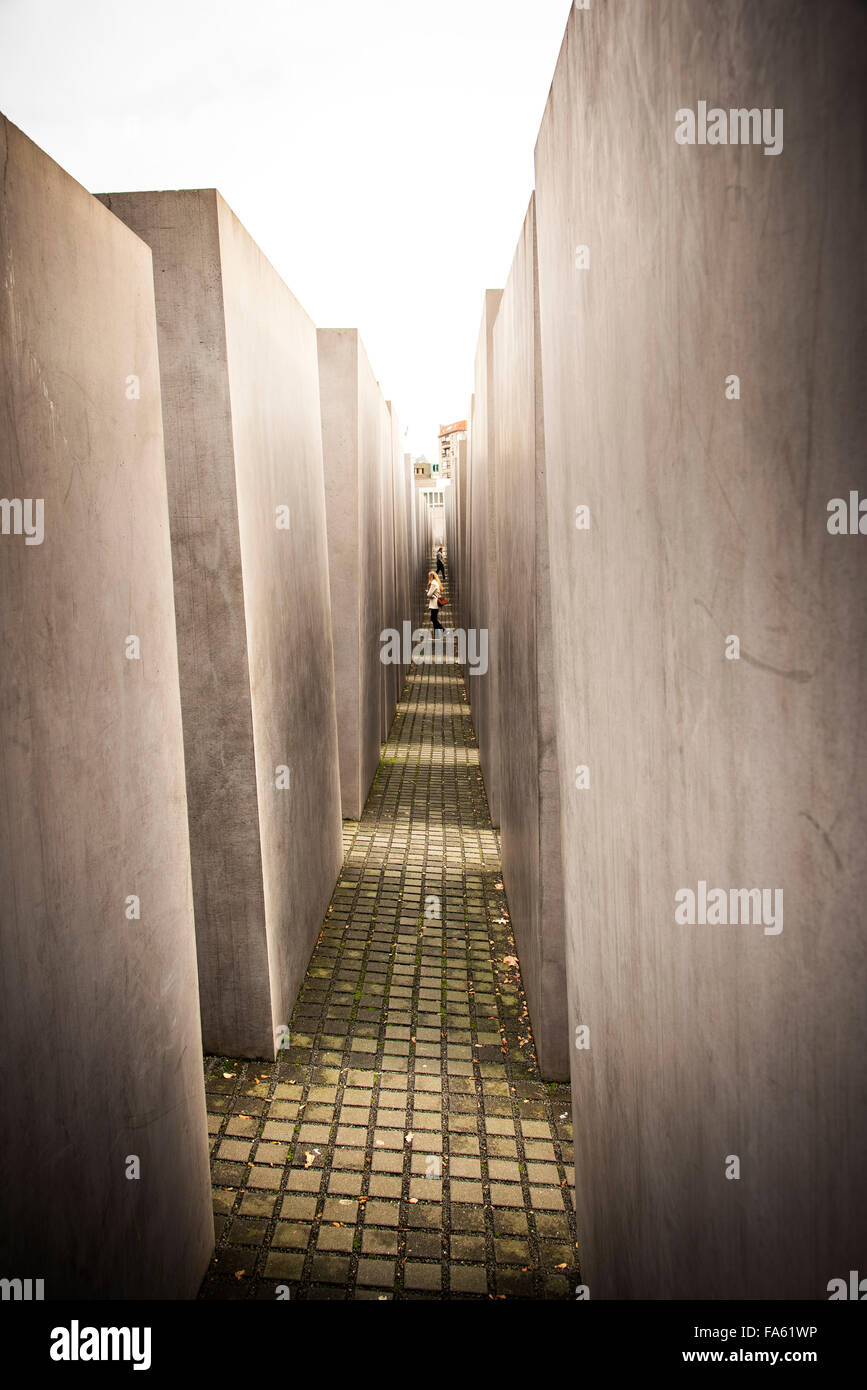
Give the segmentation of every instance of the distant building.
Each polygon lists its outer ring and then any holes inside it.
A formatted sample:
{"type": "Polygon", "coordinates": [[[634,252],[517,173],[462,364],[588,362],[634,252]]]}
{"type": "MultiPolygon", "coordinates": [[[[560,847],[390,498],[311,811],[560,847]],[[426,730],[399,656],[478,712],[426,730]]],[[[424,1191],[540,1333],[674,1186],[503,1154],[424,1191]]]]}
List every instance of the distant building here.
{"type": "Polygon", "coordinates": [[[432,472],[442,478],[450,478],[452,474],[452,466],[458,452],[458,447],[461,440],[466,441],[467,435],[467,420],[462,420],[439,428],[439,458],[438,463],[432,466],[432,472]]]}
{"type": "Polygon", "coordinates": [[[431,486],[431,474],[432,466],[423,454],[413,460],[414,485],[420,488],[425,488],[431,486]]]}

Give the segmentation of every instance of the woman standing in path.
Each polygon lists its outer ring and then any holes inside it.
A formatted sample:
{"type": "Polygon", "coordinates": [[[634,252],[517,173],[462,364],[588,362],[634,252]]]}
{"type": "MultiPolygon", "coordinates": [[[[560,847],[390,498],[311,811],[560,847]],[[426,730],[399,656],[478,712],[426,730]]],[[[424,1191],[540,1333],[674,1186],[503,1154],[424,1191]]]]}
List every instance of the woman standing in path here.
{"type": "Polygon", "coordinates": [[[442,588],[435,573],[431,570],[428,575],[427,597],[432,625],[434,632],[443,630],[439,620],[439,599],[442,592],[442,588]]]}

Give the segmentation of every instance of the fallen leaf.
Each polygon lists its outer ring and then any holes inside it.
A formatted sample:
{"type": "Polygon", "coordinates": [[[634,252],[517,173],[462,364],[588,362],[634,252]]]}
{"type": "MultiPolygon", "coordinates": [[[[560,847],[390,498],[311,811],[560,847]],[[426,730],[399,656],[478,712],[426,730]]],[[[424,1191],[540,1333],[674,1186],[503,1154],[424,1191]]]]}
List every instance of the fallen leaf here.
{"type": "Polygon", "coordinates": [[[405,1136],[405,1142],[410,1143],[413,1141],[414,1136],[413,1132],[408,1132],[405,1136]]]}
{"type": "Polygon", "coordinates": [[[558,1264],[554,1266],[554,1268],[559,1269],[566,1269],[568,1265],[564,1262],[565,1263],[558,1264]]]}
{"type": "Polygon", "coordinates": [[[244,1269],[234,1272],[234,1276],[236,1280],[240,1280],[244,1276],[246,1272],[244,1269]]]}
{"type": "Polygon", "coordinates": [[[224,1079],[231,1079],[235,1077],[237,1073],[232,1073],[224,1072],[223,1075],[224,1079]]]}
{"type": "Polygon", "coordinates": [[[503,957],[503,962],[505,965],[517,967],[518,961],[516,957],[511,955],[503,957]]]}
{"type": "Polygon", "coordinates": [[[305,1152],[305,1161],[304,1165],[305,1169],[309,1168],[313,1164],[314,1160],[314,1155],[309,1152],[305,1152]]]}

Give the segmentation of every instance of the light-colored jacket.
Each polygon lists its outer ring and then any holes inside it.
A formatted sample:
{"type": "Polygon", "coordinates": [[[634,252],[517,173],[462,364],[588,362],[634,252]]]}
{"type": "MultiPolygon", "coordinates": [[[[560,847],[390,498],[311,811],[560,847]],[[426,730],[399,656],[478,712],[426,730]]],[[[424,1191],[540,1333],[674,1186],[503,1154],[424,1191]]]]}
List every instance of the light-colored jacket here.
{"type": "Polygon", "coordinates": [[[438,599],[442,592],[441,584],[435,579],[432,580],[427,589],[427,597],[429,601],[429,607],[432,609],[438,607],[438,599]]]}

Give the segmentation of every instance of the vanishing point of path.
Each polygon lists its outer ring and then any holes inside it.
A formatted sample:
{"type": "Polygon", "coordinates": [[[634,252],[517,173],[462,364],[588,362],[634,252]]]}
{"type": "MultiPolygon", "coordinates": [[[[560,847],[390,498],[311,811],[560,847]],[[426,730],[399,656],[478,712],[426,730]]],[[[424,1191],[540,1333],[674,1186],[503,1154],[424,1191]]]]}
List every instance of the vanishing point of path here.
{"type": "Polygon", "coordinates": [[[572,1192],[571,1110],[568,1086],[545,1085],[539,1077],[502,884],[497,836],[491,825],[461,669],[441,661],[411,668],[361,821],[344,823],[345,861],[290,1022],[290,1048],[276,1064],[205,1058],[217,1247],[201,1297],[236,1298],[292,1299],[493,1298],[574,1299],[578,1275],[572,1192]]]}

